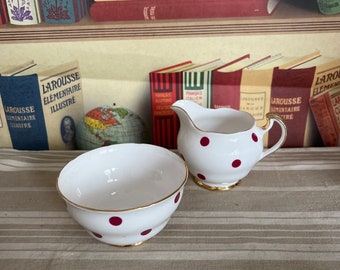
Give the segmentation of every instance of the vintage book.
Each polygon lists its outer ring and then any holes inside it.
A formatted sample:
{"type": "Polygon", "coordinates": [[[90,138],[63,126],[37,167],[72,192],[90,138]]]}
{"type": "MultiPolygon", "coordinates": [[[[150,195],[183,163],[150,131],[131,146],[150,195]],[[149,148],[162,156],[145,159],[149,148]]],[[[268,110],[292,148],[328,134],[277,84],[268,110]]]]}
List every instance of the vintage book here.
{"type": "Polygon", "coordinates": [[[9,21],[9,19],[7,7],[6,0],[0,0],[0,25],[5,24],[7,24],[9,21]]]}
{"type": "Polygon", "coordinates": [[[309,100],[311,109],[323,142],[324,146],[340,146],[340,87],[335,87],[310,98],[309,100]]]}
{"type": "Polygon", "coordinates": [[[246,55],[223,65],[219,59],[206,63],[197,65],[192,63],[192,61],[185,62],[168,68],[150,72],[150,81],[152,112],[152,117],[153,143],[171,149],[177,147],[177,136],[179,125],[177,115],[169,108],[175,101],[182,98],[194,100],[206,107],[211,107],[210,96],[213,96],[213,92],[210,94],[212,83],[210,76],[217,68],[222,67],[226,68],[230,66],[234,66],[237,61],[239,65],[254,62],[248,60],[249,55],[246,55]],[[187,91],[192,92],[187,94],[187,91]],[[199,96],[194,98],[194,95],[199,96]],[[197,87],[194,87],[195,83],[197,87]]]}
{"type": "Polygon", "coordinates": [[[0,148],[11,148],[13,147],[11,138],[9,130],[6,119],[6,116],[4,111],[4,107],[3,107],[1,95],[0,96],[0,148]]]}
{"type": "Polygon", "coordinates": [[[30,61],[27,61],[18,65],[10,65],[0,66],[0,76],[9,76],[23,71],[36,65],[33,60],[28,60],[30,61]]]}
{"type": "Polygon", "coordinates": [[[188,70],[183,71],[183,99],[190,100],[195,102],[200,105],[204,107],[210,107],[211,101],[211,90],[212,82],[211,84],[212,72],[214,69],[218,68],[224,64],[220,59],[218,59],[213,61],[188,70]]]}
{"type": "MultiPolygon", "coordinates": [[[[1,91],[0,94],[0,148],[11,148],[13,147],[11,138],[9,130],[7,123],[1,96],[1,91]]],[[[33,66],[35,62],[31,61],[26,62],[19,65],[10,65],[0,66],[0,76],[10,76],[15,73],[24,70],[33,66]]],[[[0,90],[1,88],[1,83],[0,85],[0,90]]]]}
{"type": "Polygon", "coordinates": [[[154,20],[185,19],[219,18],[234,17],[267,16],[271,15],[279,4],[279,0],[237,0],[212,0],[208,1],[204,0],[182,0],[180,1],[166,0],[97,0],[90,6],[90,14],[95,21],[109,21],[154,20]]]}
{"type": "Polygon", "coordinates": [[[40,4],[42,16],[42,20],[47,23],[56,24],[68,24],[78,22],[86,15],[89,13],[90,0],[40,0],[40,4]]]}
{"type": "MultiPolygon", "coordinates": [[[[320,51],[315,51],[299,57],[289,56],[284,56],[281,54],[273,55],[265,60],[245,68],[242,71],[242,76],[240,88],[240,110],[250,112],[257,122],[257,125],[262,126],[266,124],[266,113],[270,112],[271,106],[270,107],[272,97],[271,92],[274,68],[278,67],[280,69],[290,69],[316,58],[320,56],[320,51]]],[[[268,132],[264,137],[264,146],[268,147],[268,132]]],[[[273,131],[270,131],[271,134],[273,131]]]]}
{"type": "Polygon", "coordinates": [[[177,100],[182,98],[182,73],[184,70],[194,67],[192,61],[187,61],[182,63],[181,63],[158,70],[152,71],[149,74],[152,118],[152,143],[169,149],[177,149],[177,135],[179,127],[179,122],[175,113],[169,107],[177,100]]]}
{"type": "Polygon", "coordinates": [[[315,74],[311,90],[311,96],[317,95],[325,91],[340,85],[340,77],[339,73],[340,65],[340,58],[336,58],[322,55],[317,58],[297,66],[296,69],[304,68],[308,68],[315,67],[315,74]]]}
{"type": "MultiPolygon", "coordinates": [[[[314,69],[314,76],[312,84],[310,91],[310,96],[314,96],[335,87],[340,86],[340,77],[339,73],[340,67],[340,58],[336,58],[323,55],[313,60],[304,63],[294,68],[295,69],[314,69]]],[[[309,107],[307,121],[305,129],[305,137],[303,146],[317,146],[322,144],[320,134],[311,111],[309,107]]]]}
{"type": "Polygon", "coordinates": [[[222,67],[218,69],[213,70],[212,75],[211,105],[209,106],[212,108],[227,108],[240,109],[240,89],[242,77],[242,69],[246,68],[247,66],[254,65],[268,58],[268,57],[259,60],[255,60],[251,59],[249,54],[247,54],[222,67]]]}
{"type": "MultiPolygon", "coordinates": [[[[301,147],[306,146],[304,142],[305,140],[307,119],[308,115],[309,105],[310,91],[314,77],[314,72],[315,68],[287,69],[274,68],[271,87],[270,110],[272,112],[278,113],[284,120],[286,124],[288,132],[286,141],[282,147],[301,147]]],[[[274,126],[269,133],[268,138],[268,145],[269,147],[273,145],[278,141],[280,132],[278,126],[274,126]]]]}
{"type": "Polygon", "coordinates": [[[68,63],[52,67],[46,67],[39,65],[33,67],[17,73],[11,76],[0,76],[1,95],[4,111],[11,137],[13,148],[21,150],[34,150],[75,149],[75,128],[78,123],[84,116],[81,76],[78,61],[68,63]]]}
{"type": "Polygon", "coordinates": [[[39,4],[38,0],[24,0],[20,1],[16,0],[6,0],[9,17],[9,19],[11,24],[20,25],[26,25],[39,24],[41,21],[40,11],[39,4]]]}
{"type": "MultiPolygon", "coordinates": [[[[268,113],[270,109],[271,85],[273,73],[273,67],[278,64],[277,61],[282,59],[282,55],[276,55],[271,58],[271,61],[266,64],[260,65],[252,65],[242,70],[242,73],[240,85],[240,93],[239,110],[249,112],[254,118],[258,126],[264,126],[266,123],[266,113],[268,113]]],[[[268,141],[268,133],[266,133],[263,139],[264,146],[267,147],[268,141]]]]}

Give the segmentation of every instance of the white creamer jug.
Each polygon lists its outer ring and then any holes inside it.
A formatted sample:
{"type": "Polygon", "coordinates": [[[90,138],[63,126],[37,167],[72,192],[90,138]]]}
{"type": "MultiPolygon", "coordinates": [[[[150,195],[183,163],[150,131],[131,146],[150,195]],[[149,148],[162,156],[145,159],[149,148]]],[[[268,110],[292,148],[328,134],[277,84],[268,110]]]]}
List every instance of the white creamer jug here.
{"type": "Polygon", "coordinates": [[[243,178],[247,176],[256,163],[279,148],[285,141],[287,134],[287,128],[280,116],[270,112],[266,116],[269,122],[263,127],[258,127],[255,120],[251,114],[241,111],[228,108],[210,109],[201,106],[192,101],[186,100],[179,100],[172,104],[171,109],[176,112],[180,120],[180,129],[178,135],[178,150],[186,162],[195,182],[199,185],[211,190],[227,190],[234,186],[243,178]],[[264,149],[263,142],[263,137],[272,127],[275,121],[280,125],[282,133],[280,138],[275,145],[268,149],[264,149]]]}

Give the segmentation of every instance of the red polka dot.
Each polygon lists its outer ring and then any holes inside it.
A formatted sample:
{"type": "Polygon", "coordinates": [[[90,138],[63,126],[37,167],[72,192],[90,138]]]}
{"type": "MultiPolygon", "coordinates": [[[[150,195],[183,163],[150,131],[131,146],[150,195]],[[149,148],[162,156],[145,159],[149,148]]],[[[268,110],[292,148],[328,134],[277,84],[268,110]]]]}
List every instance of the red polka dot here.
{"type": "Polygon", "coordinates": [[[143,235],[144,236],[149,234],[152,230],[153,229],[150,229],[146,230],[142,232],[141,231],[141,235],[143,235]]]}
{"type": "Polygon", "coordinates": [[[118,226],[122,224],[122,220],[121,218],[117,216],[114,216],[109,219],[110,224],[114,226],[118,226]]]}
{"type": "Polygon", "coordinates": [[[98,238],[102,238],[102,235],[94,232],[92,232],[93,235],[98,238]]]}
{"type": "Polygon", "coordinates": [[[204,147],[208,145],[210,142],[209,138],[207,137],[202,137],[200,141],[201,146],[205,146],[204,147]]]}
{"type": "Polygon", "coordinates": [[[256,134],[254,133],[252,133],[252,140],[255,142],[259,141],[258,140],[258,138],[256,134]]]}
{"type": "Polygon", "coordinates": [[[175,205],[179,200],[180,198],[180,191],[176,196],[174,200],[175,205]]]}
{"type": "Polygon", "coordinates": [[[232,167],[234,168],[238,168],[241,164],[241,160],[237,159],[232,162],[232,167]]]}
{"type": "Polygon", "coordinates": [[[201,179],[201,180],[205,180],[206,178],[204,175],[199,173],[198,175],[197,173],[197,177],[201,179]]]}

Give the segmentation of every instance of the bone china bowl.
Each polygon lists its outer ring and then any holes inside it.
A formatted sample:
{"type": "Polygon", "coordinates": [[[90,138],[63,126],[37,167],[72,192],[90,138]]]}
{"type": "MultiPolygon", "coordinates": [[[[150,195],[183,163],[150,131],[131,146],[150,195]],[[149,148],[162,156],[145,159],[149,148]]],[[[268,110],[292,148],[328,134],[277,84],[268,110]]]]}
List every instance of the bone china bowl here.
{"type": "Polygon", "coordinates": [[[151,238],[163,229],[178,206],[182,198],[184,186],[188,177],[188,170],[184,161],[176,154],[164,148],[148,144],[125,143],[102,147],[82,154],[67,164],[60,172],[57,183],[57,189],[60,196],[65,200],[68,211],[72,217],[76,221],[92,236],[102,242],[117,246],[136,246],[151,238]]]}

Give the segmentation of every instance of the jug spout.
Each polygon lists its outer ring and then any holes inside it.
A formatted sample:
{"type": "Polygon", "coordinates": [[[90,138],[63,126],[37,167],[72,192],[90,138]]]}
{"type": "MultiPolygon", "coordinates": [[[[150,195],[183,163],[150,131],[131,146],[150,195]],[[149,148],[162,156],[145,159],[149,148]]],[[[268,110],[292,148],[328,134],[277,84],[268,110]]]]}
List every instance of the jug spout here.
{"type": "Polygon", "coordinates": [[[188,100],[178,100],[172,104],[171,109],[176,113],[179,118],[181,126],[190,126],[195,127],[194,120],[195,116],[200,115],[202,112],[203,107],[192,101],[188,100]]]}

